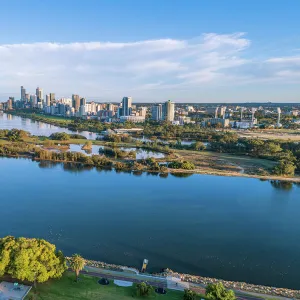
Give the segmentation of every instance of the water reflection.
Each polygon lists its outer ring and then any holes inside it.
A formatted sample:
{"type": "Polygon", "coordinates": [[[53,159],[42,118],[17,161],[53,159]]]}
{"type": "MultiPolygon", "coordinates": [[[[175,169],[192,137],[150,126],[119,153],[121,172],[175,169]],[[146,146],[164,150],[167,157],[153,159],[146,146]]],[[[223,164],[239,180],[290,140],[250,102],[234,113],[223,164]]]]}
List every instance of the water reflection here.
{"type": "Polygon", "coordinates": [[[60,132],[65,132],[69,134],[73,134],[76,133],[80,134],[84,136],[88,139],[93,139],[95,140],[98,136],[98,134],[85,131],[73,131],[66,128],[57,127],[57,126],[25,118],[20,117],[5,113],[0,114],[0,129],[11,129],[15,128],[30,132],[32,135],[43,136],[49,136],[53,133],[60,132]]]}
{"type": "Polygon", "coordinates": [[[160,152],[150,150],[146,149],[131,147],[133,148],[121,147],[120,149],[127,152],[134,151],[136,152],[136,159],[140,159],[155,158],[159,159],[165,157],[165,154],[160,152]]]}
{"type": "Polygon", "coordinates": [[[185,178],[189,177],[193,175],[192,173],[177,172],[175,173],[169,173],[173,176],[176,177],[185,178]]]}
{"type": "Polygon", "coordinates": [[[69,150],[67,151],[74,152],[79,152],[87,155],[90,156],[94,154],[98,155],[99,154],[99,150],[105,148],[102,146],[96,145],[92,145],[92,148],[90,149],[82,149],[83,145],[84,144],[69,144],[69,150]]]}
{"type": "Polygon", "coordinates": [[[73,163],[67,162],[69,163],[63,163],[63,170],[70,172],[77,173],[81,172],[86,171],[92,170],[94,168],[93,166],[89,166],[79,163],[73,163]]]}
{"type": "Polygon", "coordinates": [[[167,173],[161,173],[160,172],[159,177],[164,178],[166,178],[170,175],[167,173]]]}
{"type": "Polygon", "coordinates": [[[273,187],[277,189],[288,191],[292,189],[293,187],[293,183],[289,181],[273,180],[270,181],[270,182],[273,187]]]}
{"type": "Polygon", "coordinates": [[[141,176],[143,173],[143,171],[135,170],[137,171],[133,171],[132,174],[135,176],[141,176]]]}
{"type": "MultiPolygon", "coordinates": [[[[57,166],[62,166],[63,170],[74,172],[78,172],[90,170],[95,169],[99,172],[109,172],[113,170],[113,168],[106,167],[104,168],[89,166],[79,163],[70,163],[47,161],[39,161],[38,164],[40,168],[53,168],[57,166]]],[[[294,186],[300,188],[300,182],[294,182],[278,180],[272,180],[258,179],[258,181],[269,181],[272,187],[278,190],[284,191],[288,192],[293,189],[294,186]]],[[[195,174],[184,172],[169,173],[149,172],[145,172],[149,176],[158,176],[161,178],[166,178],[170,175],[178,178],[186,178],[190,177],[195,174]]],[[[115,170],[116,174],[117,173],[126,173],[130,174],[131,173],[136,176],[141,176],[144,172],[139,170],[131,171],[133,170],[115,170]]],[[[19,159],[24,159],[23,157],[19,159]]],[[[14,159],[16,158],[11,158],[14,159]]]]}
{"type": "Polygon", "coordinates": [[[42,168],[53,168],[57,166],[57,165],[61,165],[61,163],[60,162],[44,161],[39,161],[39,167],[42,168]]]}

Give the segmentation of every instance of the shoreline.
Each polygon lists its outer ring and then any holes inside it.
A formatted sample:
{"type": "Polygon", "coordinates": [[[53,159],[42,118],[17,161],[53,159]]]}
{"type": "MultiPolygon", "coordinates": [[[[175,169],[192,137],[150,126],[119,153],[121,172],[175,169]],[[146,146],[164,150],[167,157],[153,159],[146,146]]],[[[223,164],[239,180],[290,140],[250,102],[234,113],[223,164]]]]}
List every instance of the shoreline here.
{"type": "MultiPolygon", "coordinates": [[[[121,170],[128,171],[134,171],[151,172],[177,174],[175,173],[198,174],[203,175],[222,176],[233,177],[250,178],[254,178],[262,180],[272,180],[289,182],[296,183],[300,183],[300,176],[287,177],[283,176],[269,175],[249,174],[240,172],[232,171],[223,171],[216,169],[196,169],[192,170],[178,169],[168,169],[168,171],[163,172],[148,170],[135,170],[130,168],[125,170],[125,168],[121,170]]],[[[36,113],[30,113],[31,116],[29,116],[29,113],[24,112],[10,111],[4,112],[6,113],[14,115],[28,119],[35,120],[37,118],[42,117],[43,119],[43,115],[36,114],[36,117],[32,117],[36,113]]],[[[54,124],[51,119],[48,120],[45,116],[45,120],[39,121],[46,123],[54,125],[61,128],[65,128],[74,131],[68,128],[68,126],[64,126],[59,124],[54,124]]],[[[149,149],[146,147],[140,147],[136,146],[134,147],[149,149]]],[[[78,129],[73,132],[80,132],[78,129]]],[[[98,134],[98,131],[91,131],[98,134]]],[[[62,118],[63,121],[68,119],[62,118]]],[[[163,149],[158,151],[163,152],[163,149]]],[[[90,131],[92,130],[88,129],[86,130],[90,131]]],[[[50,161],[55,161],[54,159],[50,161]]],[[[62,160],[58,162],[63,162],[62,160]]],[[[96,140],[91,140],[94,141],[96,140]]]]}
{"type": "MultiPolygon", "coordinates": [[[[180,174],[199,175],[218,176],[235,177],[246,178],[259,179],[265,181],[278,181],[294,183],[300,183],[300,178],[294,177],[265,176],[256,175],[233,173],[221,173],[217,171],[206,171],[196,170],[174,169],[168,169],[168,171],[164,172],[153,170],[146,170],[148,169],[141,170],[129,169],[131,168],[125,169],[116,169],[113,165],[111,168],[103,167],[103,169],[108,169],[115,170],[119,172],[139,172],[146,173],[169,174],[180,174]]],[[[81,162],[71,161],[67,161],[55,160],[35,158],[29,155],[4,155],[0,154],[0,157],[13,158],[20,158],[29,159],[33,161],[39,162],[43,161],[47,162],[62,163],[62,164],[67,163],[72,163],[78,165],[82,165],[87,167],[100,168],[96,166],[87,164],[81,162]]]]}
{"type": "MultiPolygon", "coordinates": [[[[113,166],[110,168],[113,169],[120,172],[124,171],[125,172],[139,172],[146,173],[169,174],[180,174],[199,175],[218,176],[235,177],[246,178],[259,179],[265,181],[279,181],[293,183],[300,183],[300,177],[291,177],[269,176],[265,176],[240,173],[219,173],[221,172],[211,170],[211,171],[192,170],[178,169],[168,169],[168,171],[164,172],[153,170],[146,170],[148,169],[141,170],[129,169],[131,168],[125,169],[117,169],[113,166]]],[[[94,168],[97,168],[97,166],[86,164],[81,162],[71,161],[67,161],[55,160],[35,158],[33,156],[24,154],[16,155],[4,155],[0,154],[0,157],[13,158],[23,158],[38,162],[43,161],[47,162],[62,163],[72,163],[77,165],[81,165],[94,168]]],[[[110,169],[108,168],[103,166],[103,169],[110,169]]]]}
{"type": "MultiPolygon", "coordinates": [[[[277,296],[291,298],[300,298],[300,290],[296,290],[285,288],[273,287],[242,282],[237,281],[233,281],[220,279],[207,277],[203,277],[199,275],[193,275],[182,273],[175,272],[167,268],[164,272],[158,273],[141,273],[144,274],[149,274],[153,276],[162,277],[166,278],[168,276],[176,277],[181,279],[183,281],[190,283],[204,285],[206,286],[207,284],[212,283],[222,282],[225,287],[229,289],[238,290],[244,292],[249,292],[262,294],[270,296],[277,296]]],[[[105,269],[121,272],[125,272],[129,270],[134,270],[140,274],[139,270],[134,267],[125,266],[107,263],[93,260],[85,259],[86,265],[87,266],[105,269]]],[[[71,258],[70,257],[66,257],[67,261],[71,258]]]]}

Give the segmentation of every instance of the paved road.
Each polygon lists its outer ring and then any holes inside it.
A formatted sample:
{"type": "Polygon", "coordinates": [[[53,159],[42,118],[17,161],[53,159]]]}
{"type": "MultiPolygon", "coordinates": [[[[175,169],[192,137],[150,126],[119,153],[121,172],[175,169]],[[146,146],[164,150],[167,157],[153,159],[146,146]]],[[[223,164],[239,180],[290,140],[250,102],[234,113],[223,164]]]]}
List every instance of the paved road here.
{"type": "MultiPolygon", "coordinates": [[[[147,275],[143,274],[137,274],[133,272],[124,271],[124,272],[120,271],[116,271],[105,269],[95,267],[85,266],[84,270],[80,273],[100,278],[104,278],[128,281],[136,283],[143,282],[147,282],[154,287],[158,287],[167,288],[167,278],[163,277],[147,275]]],[[[262,300],[262,298],[268,298],[284,300],[289,299],[282,297],[269,296],[262,294],[257,294],[245,293],[241,291],[235,291],[238,300],[262,300]]],[[[190,288],[200,293],[205,293],[205,285],[201,284],[195,284],[190,284],[190,288]]],[[[176,286],[174,281],[174,290],[176,286]]],[[[170,285],[169,283],[169,288],[173,289],[170,285]]]]}
{"type": "Polygon", "coordinates": [[[153,286],[167,288],[167,283],[166,278],[160,277],[148,276],[148,275],[132,273],[127,272],[115,271],[93,267],[86,266],[83,271],[81,271],[82,274],[86,274],[97,277],[102,278],[114,279],[119,280],[128,281],[136,283],[143,282],[147,282],[153,286]]]}

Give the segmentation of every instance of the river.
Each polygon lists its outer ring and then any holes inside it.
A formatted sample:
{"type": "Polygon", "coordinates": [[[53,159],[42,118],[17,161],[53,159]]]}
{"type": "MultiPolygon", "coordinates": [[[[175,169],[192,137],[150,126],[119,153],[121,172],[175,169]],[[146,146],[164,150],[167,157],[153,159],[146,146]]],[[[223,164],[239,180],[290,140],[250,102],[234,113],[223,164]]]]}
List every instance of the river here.
{"type": "MultiPolygon", "coordinates": [[[[44,238],[54,243],[68,255],[77,252],[87,258],[136,267],[140,268],[143,258],[149,259],[149,271],[158,271],[162,268],[168,267],[177,271],[225,279],[266,285],[300,289],[298,277],[300,266],[300,190],[299,185],[290,183],[263,181],[256,179],[202,175],[194,175],[186,177],[178,177],[171,175],[165,178],[152,174],[143,173],[138,176],[131,173],[118,173],[114,171],[101,171],[94,168],[87,170],[60,164],[33,162],[27,159],[0,158],[0,176],[1,182],[0,205],[0,236],[12,235],[44,238]]],[[[2,118],[0,124],[3,129],[2,118]]]]}
{"type": "Polygon", "coordinates": [[[89,139],[96,139],[98,134],[86,131],[71,131],[66,128],[63,128],[53,125],[38,121],[33,120],[26,118],[21,117],[14,115],[3,113],[0,112],[0,129],[14,129],[12,128],[22,129],[31,133],[32,135],[49,136],[53,133],[58,132],[65,132],[71,134],[77,133],[82,135],[89,139]]]}

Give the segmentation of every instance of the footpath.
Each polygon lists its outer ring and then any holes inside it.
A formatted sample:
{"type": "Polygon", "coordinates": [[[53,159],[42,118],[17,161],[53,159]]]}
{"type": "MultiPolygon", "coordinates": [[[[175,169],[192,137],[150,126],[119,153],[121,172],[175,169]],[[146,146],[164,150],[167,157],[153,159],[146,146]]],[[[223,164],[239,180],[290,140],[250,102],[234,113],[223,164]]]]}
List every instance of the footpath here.
{"type": "MultiPolygon", "coordinates": [[[[83,271],[80,273],[100,278],[105,278],[113,280],[118,280],[136,283],[142,282],[146,282],[151,285],[155,287],[167,288],[173,290],[184,291],[184,289],[190,289],[202,294],[204,294],[206,285],[193,283],[188,282],[184,281],[177,277],[167,276],[168,277],[146,274],[140,273],[135,270],[125,269],[122,271],[118,271],[112,270],[96,267],[89,266],[85,266],[83,271]]],[[[234,290],[238,300],[251,300],[272,299],[285,300],[293,298],[288,298],[271,295],[250,292],[246,292],[239,290],[234,290]]]]}

